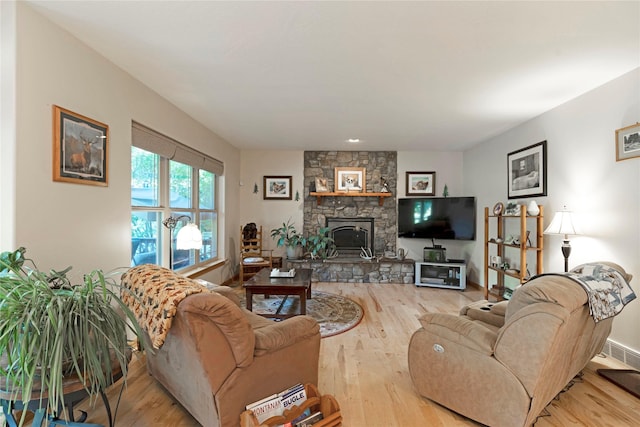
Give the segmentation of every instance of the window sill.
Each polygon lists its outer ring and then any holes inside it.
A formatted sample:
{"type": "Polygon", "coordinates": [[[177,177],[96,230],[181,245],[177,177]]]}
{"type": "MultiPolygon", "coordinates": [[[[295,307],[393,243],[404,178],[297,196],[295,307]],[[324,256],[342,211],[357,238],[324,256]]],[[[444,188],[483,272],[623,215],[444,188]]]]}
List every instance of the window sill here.
{"type": "Polygon", "coordinates": [[[201,265],[192,269],[185,269],[187,270],[180,273],[189,278],[196,278],[211,271],[215,270],[222,267],[228,263],[228,259],[224,258],[222,259],[218,259],[209,263],[201,265]]]}

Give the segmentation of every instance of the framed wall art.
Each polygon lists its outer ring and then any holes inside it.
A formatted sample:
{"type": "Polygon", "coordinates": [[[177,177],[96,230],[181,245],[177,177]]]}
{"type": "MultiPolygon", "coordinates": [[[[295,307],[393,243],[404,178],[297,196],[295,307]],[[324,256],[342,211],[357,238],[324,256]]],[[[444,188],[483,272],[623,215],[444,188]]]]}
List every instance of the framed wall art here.
{"type": "Polygon", "coordinates": [[[546,147],[547,140],[507,154],[508,184],[508,199],[543,196],[547,196],[546,172],[547,156],[546,147]]]}
{"type": "Polygon", "coordinates": [[[54,105],[53,110],[53,141],[53,180],[58,181],[101,186],[108,186],[108,125],[54,105]]]}
{"type": "Polygon", "coordinates": [[[264,193],[263,200],[292,200],[292,194],[291,190],[292,180],[292,176],[263,176],[264,181],[263,184],[264,193]]]}
{"type": "Polygon", "coordinates": [[[624,160],[636,157],[640,157],[640,123],[636,123],[636,124],[616,130],[616,161],[624,160]]]}
{"type": "Polygon", "coordinates": [[[336,192],[363,192],[366,188],[366,169],[363,167],[335,167],[335,174],[334,183],[336,192]]]}
{"type": "Polygon", "coordinates": [[[329,192],[328,179],[323,177],[316,177],[315,180],[315,191],[318,192],[329,192]]]}
{"type": "Polygon", "coordinates": [[[408,196],[435,196],[435,179],[436,173],[432,171],[428,172],[406,172],[406,190],[405,194],[408,196]]]}

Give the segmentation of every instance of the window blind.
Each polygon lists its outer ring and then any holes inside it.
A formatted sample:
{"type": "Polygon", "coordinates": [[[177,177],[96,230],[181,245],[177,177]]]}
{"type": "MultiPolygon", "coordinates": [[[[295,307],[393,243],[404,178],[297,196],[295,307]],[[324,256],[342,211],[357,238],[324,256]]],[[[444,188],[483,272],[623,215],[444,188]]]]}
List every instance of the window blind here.
{"type": "Polygon", "coordinates": [[[169,137],[159,133],[137,122],[132,122],[132,145],[139,148],[159,155],[166,158],[204,170],[211,172],[219,176],[224,173],[224,166],[223,162],[185,145],[169,137]]]}

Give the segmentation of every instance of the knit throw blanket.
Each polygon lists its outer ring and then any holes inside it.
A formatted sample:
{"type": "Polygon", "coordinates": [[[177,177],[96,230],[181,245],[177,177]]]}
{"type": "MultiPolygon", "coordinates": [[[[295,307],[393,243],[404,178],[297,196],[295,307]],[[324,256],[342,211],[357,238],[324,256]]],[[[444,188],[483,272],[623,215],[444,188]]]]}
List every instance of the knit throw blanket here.
{"type": "Polygon", "coordinates": [[[605,264],[593,263],[589,263],[578,266],[567,273],[559,274],[568,277],[582,286],[587,293],[591,316],[597,322],[616,315],[621,312],[625,305],[636,298],[636,296],[629,284],[621,274],[614,268],[605,264]]]}
{"type": "Polygon", "coordinates": [[[189,295],[204,292],[209,292],[206,287],[185,277],[181,276],[170,270],[151,264],[146,264],[129,269],[122,277],[123,289],[121,293],[123,302],[132,310],[141,328],[148,333],[154,348],[158,349],[163,345],[180,302],[189,295]]]}

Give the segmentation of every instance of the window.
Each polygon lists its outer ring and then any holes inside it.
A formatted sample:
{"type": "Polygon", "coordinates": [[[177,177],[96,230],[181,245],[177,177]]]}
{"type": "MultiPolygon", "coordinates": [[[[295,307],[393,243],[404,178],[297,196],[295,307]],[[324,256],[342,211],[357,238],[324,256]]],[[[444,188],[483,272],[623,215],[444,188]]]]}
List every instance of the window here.
{"type": "MultiPolygon", "coordinates": [[[[189,156],[176,156],[175,150],[171,156],[178,161],[146,149],[148,147],[161,152],[163,148],[156,143],[149,145],[145,139],[149,137],[151,131],[134,123],[133,144],[131,151],[131,241],[132,248],[131,266],[149,263],[167,266],[174,270],[178,270],[210,262],[218,258],[218,218],[216,202],[217,176],[215,172],[190,163],[201,164],[209,169],[215,169],[216,161],[210,158],[208,163],[201,157],[194,156],[194,151],[188,150],[189,156]],[[203,237],[203,247],[199,250],[176,250],[176,236],[180,229],[190,222],[195,223],[201,230],[203,237]],[[170,216],[180,218],[173,230],[169,229],[163,225],[163,221],[170,216]],[[140,131],[144,132],[142,141],[140,137],[140,131]]],[[[177,145],[177,149],[183,149],[182,145],[177,145]]]]}

